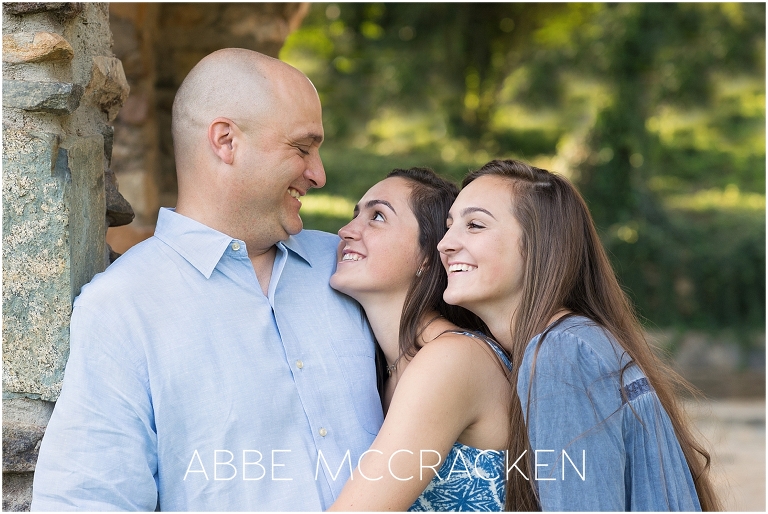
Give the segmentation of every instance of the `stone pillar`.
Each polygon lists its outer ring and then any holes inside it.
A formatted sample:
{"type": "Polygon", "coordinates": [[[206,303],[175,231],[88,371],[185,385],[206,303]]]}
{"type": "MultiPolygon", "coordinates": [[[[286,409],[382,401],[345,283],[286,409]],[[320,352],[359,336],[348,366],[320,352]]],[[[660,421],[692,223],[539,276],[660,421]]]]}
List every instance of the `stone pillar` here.
{"type": "MultiPolygon", "coordinates": [[[[3,208],[3,420],[3,510],[28,510],[31,497],[31,483],[40,441],[60,390],[68,352],[69,322],[72,302],[82,286],[108,265],[108,251],[105,241],[107,222],[107,197],[120,204],[115,185],[105,173],[112,150],[113,131],[110,125],[129,93],[121,62],[112,55],[107,3],[3,3],[3,159],[2,182],[3,208]]],[[[131,221],[130,205],[109,206],[112,218],[131,221]]]]}

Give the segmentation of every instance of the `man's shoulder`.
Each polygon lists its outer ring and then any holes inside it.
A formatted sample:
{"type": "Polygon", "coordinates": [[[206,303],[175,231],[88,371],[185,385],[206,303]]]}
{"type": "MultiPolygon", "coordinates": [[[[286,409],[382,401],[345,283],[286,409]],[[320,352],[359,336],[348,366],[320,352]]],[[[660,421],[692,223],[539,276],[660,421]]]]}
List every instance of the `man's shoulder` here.
{"type": "Polygon", "coordinates": [[[317,267],[323,269],[335,269],[336,261],[336,253],[340,239],[338,235],[316,230],[304,230],[290,238],[292,239],[285,244],[313,264],[312,267],[317,267]]]}
{"type": "Polygon", "coordinates": [[[318,230],[305,229],[292,237],[303,245],[308,251],[317,250],[327,251],[327,248],[336,248],[340,240],[338,235],[318,230]]]}
{"type": "Polygon", "coordinates": [[[119,297],[127,297],[126,293],[136,292],[144,288],[151,287],[156,280],[164,274],[164,270],[170,262],[162,248],[165,244],[154,236],[137,244],[123,254],[104,271],[95,275],[89,283],[85,284],[76,300],[74,305],[82,305],[91,304],[95,305],[114,304],[119,297]]]}

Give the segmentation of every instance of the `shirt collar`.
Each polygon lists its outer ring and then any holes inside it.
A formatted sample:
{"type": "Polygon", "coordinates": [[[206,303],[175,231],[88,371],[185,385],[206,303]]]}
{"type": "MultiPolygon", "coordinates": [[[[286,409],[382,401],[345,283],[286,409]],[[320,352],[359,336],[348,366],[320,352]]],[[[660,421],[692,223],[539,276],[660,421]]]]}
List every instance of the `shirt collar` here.
{"type": "Polygon", "coordinates": [[[155,232],[155,236],[171,247],[206,277],[209,278],[233,238],[192,219],[177,213],[172,209],[166,208],[161,208],[158,215],[158,219],[155,232]]]}
{"type": "Polygon", "coordinates": [[[294,236],[290,236],[288,240],[277,243],[280,245],[291,251],[308,263],[311,268],[312,266],[312,262],[310,258],[308,253],[301,242],[294,236]]]}
{"type": "MultiPolygon", "coordinates": [[[[156,228],[154,235],[165,243],[178,253],[208,279],[226,250],[234,238],[178,213],[174,209],[166,208],[160,208],[156,228]]],[[[287,241],[277,243],[300,257],[312,266],[309,254],[300,242],[292,236],[287,241]]]]}

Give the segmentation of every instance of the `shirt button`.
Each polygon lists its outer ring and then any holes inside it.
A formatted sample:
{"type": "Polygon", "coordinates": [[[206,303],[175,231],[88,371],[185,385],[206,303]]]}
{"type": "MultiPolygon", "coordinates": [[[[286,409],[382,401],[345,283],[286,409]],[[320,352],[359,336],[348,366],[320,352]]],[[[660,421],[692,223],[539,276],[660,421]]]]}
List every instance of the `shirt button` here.
{"type": "Polygon", "coordinates": [[[240,248],[240,247],[239,243],[235,242],[231,245],[232,250],[234,251],[238,251],[240,248]]]}
{"type": "Polygon", "coordinates": [[[320,428],[319,430],[319,434],[321,437],[325,437],[327,434],[327,430],[324,428],[320,428]]]}
{"type": "Polygon", "coordinates": [[[302,369],[304,365],[302,361],[301,360],[297,360],[296,363],[296,367],[300,369],[302,369]]]}

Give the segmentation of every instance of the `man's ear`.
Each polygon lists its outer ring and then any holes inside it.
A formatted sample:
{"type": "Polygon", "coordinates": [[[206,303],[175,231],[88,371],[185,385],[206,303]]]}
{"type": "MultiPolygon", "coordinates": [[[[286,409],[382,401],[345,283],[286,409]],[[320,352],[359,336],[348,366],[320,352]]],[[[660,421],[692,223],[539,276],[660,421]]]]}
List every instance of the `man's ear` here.
{"type": "Polygon", "coordinates": [[[227,118],[219,117],[212,121],[208,129],[208,140],[212,150],[223,162],[229,165],[233,164],[234,160],[235,145],[234,136],[237,131],[237,127],[233,121],[227,118]]]}

